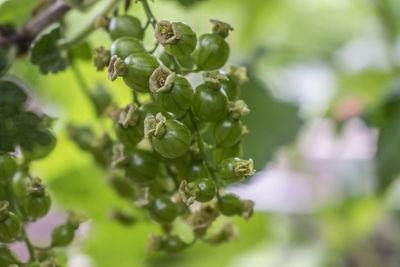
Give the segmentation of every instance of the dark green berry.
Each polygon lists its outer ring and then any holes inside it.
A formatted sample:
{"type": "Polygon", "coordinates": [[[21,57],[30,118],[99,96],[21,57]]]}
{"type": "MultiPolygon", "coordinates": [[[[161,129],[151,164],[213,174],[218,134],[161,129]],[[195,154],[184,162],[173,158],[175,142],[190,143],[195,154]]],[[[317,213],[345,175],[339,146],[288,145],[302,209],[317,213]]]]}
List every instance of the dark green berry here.
{"type": "Polygon", "coordinates": [[[213,70],[218,69],[225,65],[228,59],[230,52],[230,48],[228,44],[223,37],[215,33],[209,34],[204,34],[200,37],[198,41],[197,46],[193,53],[193,58],[198,69],[205,70],[213,70]]]}
{"type": "Polygon", "coordinates": [[[162,224],[168,224],[170,223],[177,217],[178,213],[178,208],[176,204],[177,203],[172,202],[168,196],[164,196],[160,195],[162,196],[156,196],[154,200],[153,200],[149,209],[149,213],[152,219],[162,224]]]}
{"type": "Polygon", "coordinates": [[[67,223],[65,224],[60,225],[53,229],[51,237],[51,246],[54,247],[62,247],[66,246],[70,244],[74,238],[75,232],[75,228],[72,224],[67,223]]]}
{"type": "Polygon", "coordinates": [[[135,149],[127,155],[126,168],[126,176],[134,181],[144,183],[152,181],[158,176],[160,172],[160,168],[159,159],[154,153],[146,150],[139,149],[135,149]]]}
{"type": "Polygon", "coordinates": [[[196,35],[193,31],[190,26],[180,22],[171,22],[163,20],[157,23],[155,31],[155,36],[157,40],[164,48],[168,54],[175,56],[182,56],[191,54],[196,46],[197,39],[196,35]]]}
{"type": "Polygon", "coordinates": [[[132,37],[126,36],[116,39],[111,45],[110,52],[111,56],[116,56],[124,60],[127,57],[132,54],[141,53],[145,53],[146,51],[142,43],[137,39],[132,37]]]}
{"type": "Polygon", "coordinates": [[[223,215],[228,216],[238,215],[242,212],[243,208],[243,204],[242,203],[238,197],[232,194],[226,194],[220,198],[218,202],[218,206],[220,211],[223,215]]]}
{"type": "Polygon", "coordinates": [[[209,177],[209,173],[206,166],[203,162],[194,162],[190,167],[185,178],[188,182],[190,182],[194,181],[199,178],[205,177],[209,177]]]}
{"type": "Polygon", "coordinates": [[[9,203],[6,201],[1,201],[0,204],[0,242],[7,243],[11,243],[13,242],[19,237],[21,229],[21,222],[18,216],[8,210],[9,203]]]}
{"type": "Polygon", "coordinates": [[[111,19],[108,26],[108,31],[112,40],[125,36],[133,37],[138,39],[141,40],[143,39],[144,32],[142,28],[140,20],[138,18],[128,15],[121,15],[111,19]]]}
{"type": "Polygon", "coordinates": [[[175,74],[166,68],[166,67],[162,65],[156,69],[150,78],[150,89],[155,96],[155,100],[157,104],[163,107],[166,111],[171,112],[177,114],[181,114],[189,109],[193,100],[194,95],[194,91],[192,87],[186,78],[180,75],[175,74]]]}
{"type": "Polygon", "coordinates": [[[17,169],[17,165],[14,157],[8,154],[3,154],[5,155],[0,155],[0,182],[6,182],[11,179],[14,175],[17,169]]]}
{"type": "Polygon", "coordinates": [[[222,119],[226,115],[228,102],[226,95],[219,89],[211,88],[205,84],[201,84],[196,88],[194,97],[192,107],[193,112],[197,119],[202,122],[216,122],[222,119]]]}
{"type": "Polygon", "coordinates": [[[242,137],[243,126],[240,120],[236,120],[228,117],[224,119],[219,121],[215,124],[213,133],[214,135],[214,139],[218,147],[230,147],[234,145],[239,142],[242,137]]]}
{"type": "Polygon", "coordinates": [[[43,217],[47,214],[50,209],[51,205],[51,198],[47,191],[43,191],[43,192],[38,194],[34,193],[30,193],[26,198],[24,201],[24,204],[26,215],[30,217],[35,219],[43,217]]]}
{"type": "Polygon", "coordinates": [[[184,250],[188,245],[179,238],[179,236],[175,235],[169,235],[165,236],[162,236],[161,239],[161,249],[166,252],[171,254],[178,253],[184,250]]]}
{"type": "Polygon", "coordinates": [[[230,147],[223,147],[215,148],[213,152],[214,154],[214,158],[217,164],[218,164],[223,160],[227,158],[232,158],[236,157],[241,158],[243,155],[243,150],[241,142],[239,142],[234,145],[230,147]]]}
{"type": "Polygon", "coordinates": [[[253,168],[253,163],[252,159],[247,160],[243,160],[239,158],[229,158],[225,159],[219,164],[218,171],[221,177],[226,183],[231,184],[237,183],[241,181],[245,178],[254,174],[255,170],[253,168]]]}
{"type": "Polygon", "coordinates": [[[215,195],[216,191],[216,187],[214,182],[211,179],[207,178],[201,178],[194,181],[199,190],[197,196],[196,195],[196,200],[200,202],[207,202],[213,199],[215,195]]]}

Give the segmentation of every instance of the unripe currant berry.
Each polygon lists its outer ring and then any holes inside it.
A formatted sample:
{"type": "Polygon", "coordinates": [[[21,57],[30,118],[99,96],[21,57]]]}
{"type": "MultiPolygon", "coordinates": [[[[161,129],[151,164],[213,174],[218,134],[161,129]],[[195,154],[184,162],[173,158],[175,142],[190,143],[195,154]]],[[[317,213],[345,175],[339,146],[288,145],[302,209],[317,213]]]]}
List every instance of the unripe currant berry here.
{"type": "Polygon", "coordinates": [[[167,113],[162,107],[151,102],[150,103],[146,103],[141,105],[139,108],[139,118],[138,127],[139,127],[142,134],[144,135],[144,122],[146,117],[151,115],[155,116],[157,113],[161,113],[168,118],[169,118],[168,114],[167,113]]]}
{"type": "Polygon", "coordinates": [[[243,155],[243,150],[241,142],[239,142],[234,145],[230,147],[225,147],[215,148],[213,152],[214,152],[214,158],[217,164],[218,164],[223,160],[227,158],[232,158],[236,157],[241,158],[243,155]]]}
{"type": "Polygon", "coordinates": [[[255,171],[253,167],[253,160],[251,159],[247,160],[243,160],[239,158],[229,158],[225,159],[219,164],[218,171],[221,177],[226,183],[231,184],[238,183],[247,177],[252,175],[256,172],[255,171]]]}
{"type": "Polygon", "coordinates": [[[43,217],[47,214],[50,209],[51,205],[51,199],[49,193],[45,189],[45,187],[38,178],[32,178],[31,184],[26,185],[28,194],[24,201],[24,206],[26,214],[29,217],[35,219],[43,217]]]}
{"type": "Polygon", "coordinates": [[[144,32],[141,26],[141,23],[139,19],[135,17],[128,15],[121,15],[111,19],[108,26],[108,31],[112,40],[125,36],[128,36],[136,38],[140,40],[142,40],[144,35],[144,32]]]}
{"type": "Polygon", "coordinates": [[[4,155],[0,155],[0,183],[9,181],[14,175],[17,169],[17,165],[14,157],[8,154],[2,154],[4,155]]]}
{"type": "Polygon", "coordinates": [[[152,219],[153,219],[159,223],[164,224],[168,224],[170,223],[177,217],[178,213],[178,208],[176,204],[167,196],[159,195],[161,196],[156,196],[152,202],[149,208],[149,213],[152,219]]]}
{"type": "Polygon", "coordinates": [[[216,186],[213,180],[206,178],[198,178],[193,182],[187,183],[186,179],[182,181],[179,187],[179,192],[182,199],[185,204],[189,206],[196,200],[200,202],[207,202],[213,199],[215,195],[216,191],[216,186]]]}
{"type": "Polygon", "coordinates": [[[194,49],[196,45],[197,38],[191,27],[183,23],[179,22],[171,22],[163,20],[157,23],[155,31],[155,36],[157,40],[164,48],[168,54],[175,56],[182,56],[191,54],[194,49]]]}
{"type": "Polygon", "coordinates": [[[135,91],[144,93],[149,92],[149,80],[151,75],[158,66],[160,65],[157,59],[152,55],[146,52],[130,54],[123,62],[120,57],[114,56],[111,58],[109,68],[109,79],[114,80],[119,76],[122,76],[125,84],[135,91]]]}
{"type": "Polygon", "coordinates": [[[119,172],[112,172],[108,177],[108,181],[113,188],[119,196],[124,197],[122,198],[132,199],[137,196],[137,191],[134,185],[128,178],[123,175],[118,173],[119,172]]]}
{"type": "Polygon", "coordinates": [[[192,134],[184,124],[176,120],[169,119],[167,120],[160,112],[155,116],[150,116],[146,117],[145,122],[145,136],[151,139],[152,144],[154,148],[162,157],[169,158],[176,158],[181,156],[188,151],[192,141],[192,134]]]}
{"type": "Polygon", "coordinates": [[[214,135],[214,139],[218,147],[230,147],[234,145],[239,142],[242,137],[243,127],[243,126],[240,120],[236,120],[232,118],[228,117],[219,121],[215,124],[213,133],[214,135]]]}
{"type": "Polygon", "coordinates": [[[6,201],[1,201],[0,204],[0,242],[7,243],[11,243],[15,241],[19,236],[21,231],[21,222],[18,216],[8,210],[9,203],[6,201]]]}
{"type": "Polygon", "coordinates": [[[222,119],[226,115],[227,111],[227,106],[228,104],[226,95],[223,93],[219,87],[214,88],[209,86],[209,84],[203,83],[196,88],[192,106],[192,109],[195,116],[200,122],[216,122],[222,119]]]}
{"type": "Polygon", "coordinates": [[[146,150],[140,149],[135,149],[127,155],[127,158],[125,168],[127,177],[131,179],[136,182],[144,183],[148,183],[155,180],[160,172],[160,167],[159,158],[152,152],[146,150]]]}
{"type": "MultiPolygon", "coordinates": [[[[194,65],[194,61],[192,55],[190,54],[191,55],[178,56],[174,56],[175,59],[179,65],[181,67],[185,69],[189,69],[189,70],[193,69],[194,65]]],[[[170,57],[164,49],[161,49],[161,52],[160,52],[158,57],[159,59],[163,64],[164,65],[170,69],[172,69],[175,67],[170,57]]]]}
{"type": "Polygon", "coordinates": [[[20,263],[17,258],[15,254],[7,247],[2,245],[1,247],[0,245],[0,266],[10,266],[14,264],[18,267],[20,263]]]}
{"type": "Polygon", "coordinates": [[[69,223],[65,223],[65,224],[60,225],[53,229],[51,237],[51,246],[54,247],[63,247],[67,246],[71,243],[74,238],[75,232],[75,227],[69,223]]]}
{"type": "Polygon", "coordinates": [[[115,40],[111,45],[110,52],[111,56],[116,56],[124,60],[127,57],[132,54],[141,53],[145,53],[146,51],[142,43],[138,39],[131,37],[127,36],[123,36],[115,40]]]}
{"type": "Polygon", "coordinates": [[[117,136],[119,140],[124,145],[127,150],[133,150],[136,146],[143,138],[143,134],[140,128],[139,123],[139,112],[137,108],[132,104],[128,104],[124,109],[119,110],[115,113],[113,117],[114,122],[114,128],[117,136]]]}
{"type": "Polygon", "coordinates": [[[31,143],[29,148],[25,147],[22,148],[22,153],[25,161],[29,161],[41,159],[45,157],[50,154],[51,151],[55,148],[56,144],[56,137],[51,131],[46,128],[45,128],[41,130],[40,139],[38,143],[34,143],[34,144],[31,143]]]}
{"type": "Polygon", "coordinates": [[[199,162],[193,162],[190,167],[186,175],[185,179],[189,182],[195,181],[196,179],[204,177],[209,177],[209,173],[206,165],[201,161],[197,161],[199,162]]]}
{"type": "Polygon", "coordinates": [[[27,196],[26,185],[30,180],[31,179],[27,173],[23,171],[19,172],[17,172],[14,176],[12,180],[12,185],[13,193],[14,193],[16,197],[21,198],[21,199],[26,197],[27,196]]]}
{"type": "Polygon", "coordinates": [[[179,236],[175,235],[167,235],[161,237],[161,243],[160,248],[164,251],[170,254],[178,253],[184,250],[188,245],[179,238],[179,236]]]}
{"type": "Polygon", "coordinates": [[[240,199],[236,196],[232,194],[226,194],[220,198],[218,202],[218,206],[220,211],[223,215],[228,216],[238,215],[241,213],[243,209],[243,205],[240,199]]]}
{"type": "Polygon", "coordinates": [[[196,65],[198,69],[203,70],[213,70],[218,69],[224,66],[227,61],[229,57],[230,52],[230,48],[228,44],[224,38],[219,35],[215,33],[208,33],[200,36],[198,41],[197,46],[193,53],[193,58],[196,65]]]}
{"type": "Polygon", "coordinates": [[[189,109],[193,100],[194,95],[194,91],[192,87],[188,81],[184,76],[178,75],[169,70],[164,66],[162,65],[155,70],[150,78],[150,91],[154,94],[156,103],[163,107],[166,111],[171,112],[177,114],[181,114],[189,109]]]}

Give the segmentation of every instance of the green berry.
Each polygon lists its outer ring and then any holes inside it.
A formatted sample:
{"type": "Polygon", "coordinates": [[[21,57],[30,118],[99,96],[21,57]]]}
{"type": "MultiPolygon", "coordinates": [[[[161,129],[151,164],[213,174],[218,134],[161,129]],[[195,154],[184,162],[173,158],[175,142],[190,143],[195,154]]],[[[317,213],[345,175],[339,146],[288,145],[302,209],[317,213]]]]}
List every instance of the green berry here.
{"type": "Polygon", "coordinates": [[[145,121],[145,136],[149,137],[155,150],[164,158],[176,158],[181,156],[187,152],[191,144],[192,140],[192,134],[184,124],[176,120],[170,119],[167,120],[161,113],[157,113],[156,117],[152,116],[147,117],[145,121]]]}
{"type": "Polygon", "coordinates": [[[213,152],[214,154],[214,158],[217,164],[218,164],[223,160],[227,158],[231,158],[236,157],[241,158],[243,155],[243,150],[241,142],[239,142],[234,145],[230,147],[223,147],[215,148],[213,152]]]}
{"type": "Polygon", "coordinates": [[[31,179],[26,172],[19,172],[15,174],[12,180],[12,185],[13,193],[19,198],[23,198],[28,195],[27,194],[25,187],[26,182],[31,179]]]}
{"type": "Polygon", "coordinates": [[[171,112],[177,114],[182,114],[190,108],[194,95],[194,91],[192,87],[186,78],[180,75],[178,75],[168,70],[165,66],[161,65],[160,67],[156,69],[150,78],[150,89],[155,96],[155,102],[159,105],[163,107],[166,111],[171,112]]]}
{"type": "Polygon", "coordinates": [[[193,31],[190,26],[180,22],[171,22],[163,20],[157,23],[155,31],[155,36],[157,40],[164,48],[168,54],[175,56],[182,56],[191,54],[196,46],[197,39],[196,35],[193,31]]]}
{"type": "Polygon", "coordinates": [[[200,202],[207,202],[213,199],[215,195],[216,191],[216,187],[214,182],[211,179],[207,178],[201,178],[194,181],[199,190],[197,195],[196,200],[200,202]]]}
{"type": "Polygon", "coordinates": [[[218,147],[230,147],[234,145],[239,142],[242,137],[243,126],[240,120],[236,120],[228,117],[220,121],[219,121],[215,124],[213,133],[214,135],[214,139],[218,147]]]}
{"type": "Polygon", "coordinates": [[[236,81],[230,76],[228,75],[229,80],[227,80],[221,81],[221,86],[223,90],[227,96],[229,101],[237,101],[240,95],[240,87],[236,81]]]}
{"type": "Polygon", "coordinates": [[[145,53],[146,51],[142,43],[138,39],[131,37],[127,36],[123,36],[115,40],[111,45],[110,52],[111,56],[116,56],[124,60],[127,57],[132,54],[141,53],[145,53]]]}
{"type": "Polygon", "coordinates": [[[3,154],[5,155],[0,155],[0,182],[6,182],[11,179],[14,175],[17,169],[17,165],[14,157],[8,154],[3,154]]]}
{"type": "Polygon", "coordinates": [[[7,243],[11,243],[15,241],[19,237],[21,229],[21,222],[18,216],[16,215],[12,212],[8,210],[9,203],[6,201],[1,201],[0,204],[0,242],[7,243]]]}
{"type": "Polygon", "coordinates": [[[239,158],[229,158],[225,159],[219,164],[218,171],[221,177],[226,183],[231,184],[237,183],[242,181],[245,178],[254,174],[255,170],[253,168],[253,163],[252,159],[247,160],[243,160],[239,158]]]}
{"type": "Polygon", "coordinates": [[[75,233],[75,229],[72,224],[67,223],[65,224],[60,225],[53,229],[51,237],[51,246],[54,247],[64,247],[70,244],[74,238],[75,233]]]}
{"type": "Polygon", "coordinates": [[[200,37],[198,41],[197,46],[193,53],[193,58],[196,65],[199,69],[204,70],[213,70],[218,69],[225,65],[228,59],[230,53],[230,49],[228,44],[223,37],[215,33],[209,34],[204,34],[200,37]]]}
{"type": "Polygon", "coordinates": [[[144,183],[149,182],[155,180],[160,173],[160,169],[159,158],[152,152],[145,150],[139,149],[135,149],[127,155],[126,167],[125,168],[127,177],[131,179],[136,182],[140,182],[144,183]]]}
{"type": "Polygon", "coordinates": [[[222,119],[226,115],[227,111],[228,102],[226,95],[219,89],[211,88],[205,84],[201,84],[196,88],[192,106],[192,109],[197,119],[201,122],[216,122],[222,119]]]}
{"type": "Polygon", "coordinates": [[[38,194],[34,193],[29,193],[29,194],[24,201],[24,204],[26,215],[30,217],[35,219],[43,217],[47,214],[50,209],[51,205],[51,200],[50,195],[46,192],[48,191],[42,191],[44,192],[38,194]]]}
{"type": "Polygon", "coordinates": [[[170,200],[170,198],[166,196],[157,196],[152,202],[150,207],[149,209],[149,213],[152,219],[162,224],[168,224],[170,223],[177,217],[178,213],[178,208],[176,204],[170,200]]]}
{"type": "Polygon", "coordinates": [[[242,203],[238,197],[232,194],[226,194],[220,198],[218,202],[218,206],[220,211],[223,215],[228,216],[238,215],[242,212],[243,208],[243,204],[242,203]]]}
{"type": "Polygon", "coordinates": [[[128,15],[123,15],[112,18],[111,20],[110,20],[108,28],[109,33],[112,40],[125,36],[133,37],[138,39],[141,40],[143,39],[144,32],[141,26],[141,23],[139,19],[135,17],[128,15]]]}
{"type": "Polygon", "coordinates": [[[168,235],[166,236],[162,236],[161,239],[161,249],[166,252],[171,254],[178,253],[184,250],[188,245],[184,242],[176,235],[168,235]]]}
{"type": "Polygon", "coordinates": [[[209,177],[209,173],[206,166],[203,162],[199,161],[201,162],[194,162],[190,167],[185,178],[188,182],[190,182],[194,181],[198,178],[207,177],[209,177]]]}

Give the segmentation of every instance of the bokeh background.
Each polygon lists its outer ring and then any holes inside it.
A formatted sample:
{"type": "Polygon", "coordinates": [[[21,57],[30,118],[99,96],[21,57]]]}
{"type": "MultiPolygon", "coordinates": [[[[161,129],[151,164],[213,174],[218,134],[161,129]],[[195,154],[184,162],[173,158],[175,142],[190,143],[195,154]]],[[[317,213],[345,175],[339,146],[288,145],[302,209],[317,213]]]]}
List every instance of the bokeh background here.
{"type": "MultiPolygon", "coordinates": [[[[42,76],[26,57],[19,59],[13,66],[10,72],[26,82],[32,90],[33,107],[59,118],[54,128],[58,137],[57,147],[48,158],[34,164],[32,172],[46,181],[56,204],[50,215],[29,226],[28,231],[35,244],[47,244],[52,228],[65,219],[65,210],[73,209],[83,212],[91,219],[81,226],[78,238],[62,257],[65,266],[72,267],[191,266],[230,267],[318,267],[332,266],[393,267],[400,266],[400,241],[399,192],[396,179],[400,171],[400,100],[398,79],[400,74],[400,0],[204,0],[186,8],[175,0],[156,0],[151,6],[156,18],[187,22],[199,34],[211,31],[210,18],[229,22],[235,28],[228,38],[231,48],[230,64],[247,66],[250,81],[242,86],[242,98],[250,105],[251,113],[245,120],[250,131],[244,142],[245,155],[254,159],[258,173],[246,183],[228,189],[243,198],[255,200],[257,211],[251,220],[235,219],[240,231],[239,240],[217,246],[198,243],[180,255],[168,256],[161,253],[146,254],[145,245],[148,233],[159,231],[156,225],[145,219],[130,227],[125,227],[110,219],[108,213],[110,206],[128,210],[128,204],[119,198],[106,183],[102,170],[95,165],[91,156],[81,151],[66,135],[66,124],[89,125],[101,133],[111,125],[106,118],[97,118],[92,105],[80,88],[71,68],[61,73],[42,76]]],[[[108,82],[106,72],[97,72],[92,61],[79,60],[75,65],[91,89],[101,86],[113,94],[113,101],[123,106],[131,100],[130,92],[121,81],[108,82]]],[[[16,21],[20,26],[29,19],[30,8],[22,8],[21,4],[34,6],[37,0],[6,1],[0,2],[0,22],[16,21]]],[[[67,36],[72,35],[100,10],[104,0],[87,13],[71,12],[66,16],[67,36]]],[[[110,38],[100,29],[89,38],[92,48],[99,45],[110,46],[110,38]]],[[[134,4],[128,12],[146,21],[140,4],[134,4]]],[[[150,49],[155,41],[151,29],[146,33],[145,43],[150,49]]],[[[23,257],[27,257],[23,244],[18,244],[13,247],[23,257]]],[[[183,238],[190,230],[182,226],[180,231],[183,238]]]]}

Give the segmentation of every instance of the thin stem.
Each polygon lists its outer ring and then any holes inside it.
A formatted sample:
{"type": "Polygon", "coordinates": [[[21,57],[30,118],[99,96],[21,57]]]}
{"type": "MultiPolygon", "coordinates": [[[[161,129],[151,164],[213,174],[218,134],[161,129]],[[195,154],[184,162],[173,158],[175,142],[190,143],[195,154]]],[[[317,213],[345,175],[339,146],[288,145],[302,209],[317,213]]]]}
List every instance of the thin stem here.
{"type": "MultiPolygon", "coordinates": [[[[22,213],[17,204],[16,201],[15,195],[13,193],[10,182],[8,183],[6,188],[9,202],[11,206],[15,212],[20,218],[24,218],[25,217],[22,213]]],[[[31,242],[26,232],[25,225],[23,225],[21,229],[21,234],[29,252],[30,257],[30,261],[35,261],[36,257],[34,247],[31,242]]]]}
{"type": "Polygon", "coordinates": [[[152,12],[149,5],[147,0],[140,0],[143,6],[143,8],[148,19],[148,22],[152,24],[153,28],[155,29],[157,22],[157,21],[152,12]]]}
{"type": "Polygon", "coordinates": [[[159,43],[157,42],[152,50],[148,51],[153,54],[157,49],[159,45],[159,43]]]}
{"type": "Polygon", "coordinates": [[[79,32],[73,37],[69,40],[60,43],[59,45],[61,49],[69,49],[78,44],[84,39],[88,37],[91,33],[97,29],[95,25],[97,21],[100,16],[104,16],[113,11],[117,6],[120,2],[122,0],[109,0],[109,2],[98,15],[79,32]]]}
{"type": "Polygon", "coordinates": [[[141,101],[140,103],[138,95],[136,91],[133,91],[133,101],[138,107],[141,106],[141,101]]]}

